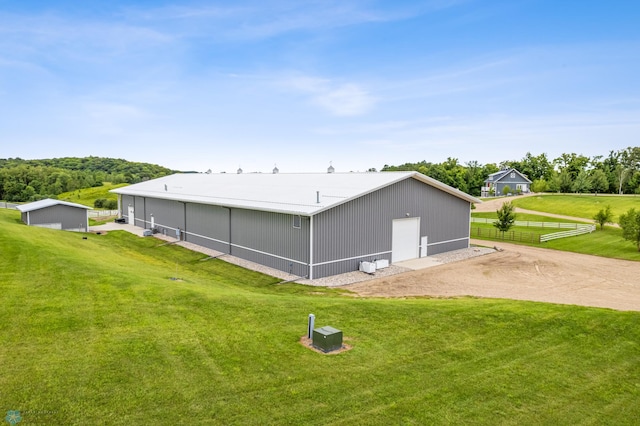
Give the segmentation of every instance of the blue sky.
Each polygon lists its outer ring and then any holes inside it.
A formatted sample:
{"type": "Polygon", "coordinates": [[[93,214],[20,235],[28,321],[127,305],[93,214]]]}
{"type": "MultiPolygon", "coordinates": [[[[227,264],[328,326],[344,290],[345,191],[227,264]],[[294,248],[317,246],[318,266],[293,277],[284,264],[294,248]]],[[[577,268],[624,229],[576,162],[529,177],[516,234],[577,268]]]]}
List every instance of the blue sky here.
{"type": "Polygon", "coordinates": [[[364,171],[371,167],[420,161],[441,162],[450,157],[486,164],[546,153],[552,159],[567,151],[592,156],[639,144],[640,121],[640,2],[633,0],[585,1],[509,0],[342,1],[264,0],[163,2],[159,1],[0,1],[0,158],[18,157],[29,159],[92,155],[155,163],[178,170],[268,172],[276,165],[283,172],[325,171],[331,161],[337,171],[364,171]]]}

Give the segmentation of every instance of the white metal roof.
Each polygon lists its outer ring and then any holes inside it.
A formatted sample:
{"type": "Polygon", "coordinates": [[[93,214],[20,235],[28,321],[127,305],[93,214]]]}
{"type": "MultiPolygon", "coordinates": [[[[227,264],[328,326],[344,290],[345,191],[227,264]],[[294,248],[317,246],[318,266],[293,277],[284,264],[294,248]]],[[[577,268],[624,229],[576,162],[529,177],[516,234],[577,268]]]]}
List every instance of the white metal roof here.
{"type": "Polygon", "coordinates": [[[90,207],[74,203],[58,200],[48,198],[41,200],[22,205],[15,206],[16,208],[22,212],[28,212],[45,208],[57,205],[62,205],[74,207],[78,208],[91,209],[90,207]]]}
{"type": "Polygon", "coordinates": [[[188,202],[306,215],[313,215],[407,178],[413,178],[423,182],[469,202],[480,203],[481,201],[467,194],[417,172],[368,172],[366,173],[314,173],[288,174],[284,173],[270,174],[253,173],[239,174],[202,174],[196,173],[176,174],[112,190],[109,192],[133,196],[141,196],[188,202]]]}

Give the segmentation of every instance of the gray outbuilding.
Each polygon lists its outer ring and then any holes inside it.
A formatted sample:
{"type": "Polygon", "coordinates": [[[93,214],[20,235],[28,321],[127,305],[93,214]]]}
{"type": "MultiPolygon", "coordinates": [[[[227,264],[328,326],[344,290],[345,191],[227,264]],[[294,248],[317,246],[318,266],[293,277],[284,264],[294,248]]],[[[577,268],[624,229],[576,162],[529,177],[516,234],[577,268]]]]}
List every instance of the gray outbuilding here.
{"type": "Polygon", "coordinates": [[[88,211],[90,207],[78,204],[52,199],[41,200],[17,206],[16,208],[21,212],[21,220],[28,225],[61,230],[85,232],[88,230],[88,211]]]}
{"type": "Polygon", "coordinates": [[[176,174],[112,190],[118,197],[120,213],[129,223],[296,275],[313,279],[358,270],[360,262],[387,261],[392,263],[469,247],[471,204],[481,202],[467,194],[417,172],[382,172],[378,173],[258,174],[176,174]]]}

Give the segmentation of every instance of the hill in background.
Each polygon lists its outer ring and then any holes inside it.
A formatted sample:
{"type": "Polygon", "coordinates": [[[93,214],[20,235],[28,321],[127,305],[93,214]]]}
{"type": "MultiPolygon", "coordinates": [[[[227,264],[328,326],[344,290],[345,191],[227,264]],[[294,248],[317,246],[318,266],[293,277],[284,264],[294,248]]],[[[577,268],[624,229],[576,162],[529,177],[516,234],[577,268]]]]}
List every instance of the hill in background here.
{"type": "Polygon", "coordinates": [[[105,181],[114,185],[123,184],[131,184],[176,173],[178,171],[152,164],[127,161],[123,159],[119,159],[89,156],[84,158],[70,157],[35,160],[25,160],[18,158],[0,159],[0,200],[15,202],[25,202],[34,201],[45,198],[57,198],[61,194],[76,191],[83,188],[101,187],[105,181]]]}

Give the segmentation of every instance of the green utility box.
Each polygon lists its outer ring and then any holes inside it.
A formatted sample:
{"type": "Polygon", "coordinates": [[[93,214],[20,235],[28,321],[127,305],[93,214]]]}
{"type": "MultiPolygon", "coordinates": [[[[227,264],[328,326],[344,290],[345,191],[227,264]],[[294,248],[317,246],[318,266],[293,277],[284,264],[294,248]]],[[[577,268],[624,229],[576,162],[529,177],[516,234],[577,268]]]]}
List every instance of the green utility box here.
{"type": "Polygon", "coordinates": [[[342,331],[341,331],[329,326],[313,329],[312,343],[314,347],[324,352],[329,352],[340,349],[342,347],[343,335],[342,331]]]}

